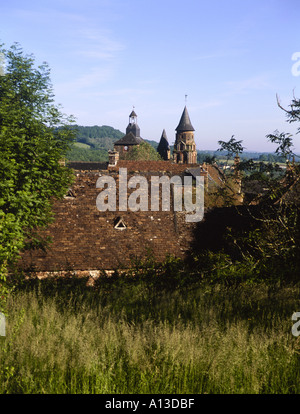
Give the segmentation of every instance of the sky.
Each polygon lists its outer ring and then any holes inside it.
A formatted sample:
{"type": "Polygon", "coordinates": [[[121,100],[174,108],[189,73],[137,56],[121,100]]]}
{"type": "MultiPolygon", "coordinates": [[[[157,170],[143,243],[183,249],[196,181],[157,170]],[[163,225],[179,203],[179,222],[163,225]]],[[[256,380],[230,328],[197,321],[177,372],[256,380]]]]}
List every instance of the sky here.
{"type": "MultiPolygon", "coordinates": [[[[49,64],[56,103],[61,104],[65,113],[74,116],[79,126],[108,125],[125,132],[133,106],[137,116],[142,138],[159,141],[164,128],[170,144],[175,142],[175,131],[186,104],[195,133],[195,142],[198,150],[217,150],[219,140],[228,141],[232,135],[243,144],[245,151],[272,152],[277,148],[265,136],[275,131],[296,133],[296,124],[288,124],[284,111],[277,106],[276,93],[283,107],[288,108],[294,96],[300,99],[300,39],[299,30],[300,0],[84,0],[0,0],[0,42],[8,48],[16,41],[21,45],[25,53],[34,55],[38,65],[45,61],[49,64]]],[[[300,134],[294,136],[295,152],[300,153],[300,134]]]]}

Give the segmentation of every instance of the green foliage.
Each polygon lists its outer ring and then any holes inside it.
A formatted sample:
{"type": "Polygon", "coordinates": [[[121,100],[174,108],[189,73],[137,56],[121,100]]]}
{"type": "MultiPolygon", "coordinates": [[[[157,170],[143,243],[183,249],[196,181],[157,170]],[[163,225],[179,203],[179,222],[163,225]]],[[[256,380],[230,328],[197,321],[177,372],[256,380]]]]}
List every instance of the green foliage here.
{"type": "Polygon", "coordinates": [[[227,142],[219,140],[218,143],[220,146],[219,152],[220,151],[226,151],[227,153],[227,157],[228,159],[233,156],[233,155],[238,154],[243,152],[244,148],[241,144],[242,142],[242,140],[238,141],[234,138],[234,135],[232,135],[231,139],[227,142]]]}
{"type": "Polygon", "coordinates": [[[253,159],[244,160],[240,161],[238,165],[236,165],[236,170],[242,172],[243,172],[243,176],[245,180],[257,180],[266,181],[281,177],[284,175],[284,171],[278,164],[270,162],[260,161],[253,161],[253,159]]]}
{"type": "Polygon", "coordinates": [[[73,127],[76,132],[76,141],[90,145],[94,149],[100,149],[108,151],[108,150],[113,148],[114,142],[122,138],[124,135],[121,131],[117,130],[112,127],[108,126],[82,126],[76,125],[73,127]]]}
{"type": "MultiPolygon", "coordinates": [[[[157,150],[159,143],[153,140],[144,139],[144,141],[151,145],[153,148],[157,150]]],[[[172,149],[172,146],[169,148],[172,149]]]]}
{"type": "Polygon", "coordinates": [[[90,145],[79,142],[74,142],[73,145],[73,147],[77,148],[86,149],[90,149],[90,145]]]}
{"type": "Polygon", "coordinates": [[[285,163],[286,162],[286,158],[280,155],[279,156],[275,154],[266,153],[264,154],[259,155],[258,160],[261,161],[272,163],[281,162],[285,163]]]}
{"type": "Polygon", "coordinates": [[[0,53],[0,76],[3,76],[4,74],[4,65],[5,61],[3,53],[0,53]]]}
{"type": "MultiPolygon", "coordinates": [[[[293,141],[292,139],[293,135],[289,133],[280,132],[277,130],[272,134],[266,136],[272,143],[276,143],[278,145],[276,151],[279,156],[284,157],[284,161],[290,161],[296,155],[293,151],[293,141]]],[[[298,99],[294,96],[289,107],[291,109],[286,109],[281,105],[277,95],[277,105],[286,113],[288,123],[299,122],[300,118],[300,99],[298,99]]],[[[297,135],[300,131],[300,127],[297,127],[297,135]]]]}
{"type": "MultiPolygon", "coordinates": [[[[277,103],[280,108],[285,112],[287,117],[287,121],[290,123],[299,122],[300,120],[300,100],[293,96],[293,98],[290,105],[289,106],[290,109],[288,110],[282,107],[279,101],[278,96],[277,99],[277,103]]],[[[300,127],[298,127],[298,132],[300,131],[300,127]]]]}
{"type": "Polygon", "coordinates": [[[146,142],[142,142],[139,146],[135,146],[125,155],[123,155],[123,159],[130,160],[138,160],[155,161],[162,160],[161,156],[159,154],[150,144],[146,142]]]}
{"type": "Polygon", "coordinates": [[[282,156],[287,160],[291,160],[293,153],[292,149],[293,147],[292,135],[288,133],[281,133],[277,130],[272,134],[267,135],[267,137],[272,143],[276,143],[278,146],[276,150],[276,154],[278,154],[282,156]]]}
{"type": "Polygon", "coordinates": [[[0,77],[0,188],[0,228],[1,232],[0,265],[2,272],[2,281],[4,285],[7,266],[12,265],[18,256],[18,252],[25,246],[26,240],[30,237],[32,230],[47,224],[51,217],[52,200],[63,196],[71,180],[71,171],[64,167],[60,163],[68,149],[73,136],[67,125],[71,120],[62,114],[60,108],[54,105],[54,99],[50,79],[48,66],[44,63],[36,68],[33,56],[25,56],[21,48],[17,45],[13,45],[9,50],[0,47],[0,52],[5,58],[6,65],[4,75],[0,77]]]}
{"type": "Polygon", "coordinates": [[[215,162],[219,159],[216,155],[208,153],[198,151],[197,154],[197,162],[201,164],[205,162],[205,163],[209,164],[213,164],[215,162]]]}
{"type": "MultiPolygon", "coordinates": [[[[299,211],[299,166],[295,165],[291,166],[290,162],[293,156],[293,144],[292,135],[288,133],[280,133],[276,131],[266,137],[273,143],[277,144],[276,155],[289,162],[289,167],[282,178],[279,165],[265,164],[262,157],[259,163],[255,165],[251,159],[239,164],[239,169],[246,169],[254,171],[249,178],[259,180],[262,182],[268,182],[268,192],[263,196],[258,199],[260,210],[260,216],[255,218],[257,226],[242,237],[235,238],[235,243],[239,248],[240,252],[245,256],[251,257],[259,263],[261,267],[276,269],[279,263],[282,267],[286,267],[286,277],[292,273],[299,274],[299,270],[298,259],[300,254],[299,211]],[[287,264],[289,264],[289,270],[287,264]]],[[[278,106],[287,113],[289,123],[299,121],[300,117],[300,105],[299,100],[295,99],[292,102],[290,112],[281,107],[277,98],[278,106]]]]}
{"type": "MultiPolygon", "coordinates": [[[[236,243],[239,243],[239,247],[243,254],[253,258],[256,262],[260,262],[262,266],[276,267],[279,262],[286,273],[279,276],[287,278],[293,277],[294,268],[297,264],[300,253],[299,212],[299,208],[284,203],[272,205],[267,202],[261,209],[260,215],[257,219],[256,228],[248,232],[242,237],[236,240],[236,243]]],[[[295,277],[300,269],[294,275],[295,277]]],[[[279,279],[278,271],[277,275],[279,279]]]]}
{"type": "Polygon", "coordinates": [[[69,161],[83,161],[90,162],[88,161],[100,162],[104,162],[108,161],[108,153],[106,150],[102,150],[83,148],[79,148],[73,145],[67,153],[65,158],[69,161]]]}
{"type": "MultiPolygon", "coordinates": [[[[115,142],[124,136],[122,132],[109,126],[82,126],[76,125],[71,127],[71,129],[76,135],[76,142],[72,145],[67,153],[66,157],[68,161],[85,161],[104,162],[108,161],[108,150],[112,150],[115,142]]],[[[153,149],[157,149],[158,143],[154,141],[145,140],[145,143],[152,148],[146,147],[138,151],[134,150],[126,159],[162,160],[153,149]]]]}

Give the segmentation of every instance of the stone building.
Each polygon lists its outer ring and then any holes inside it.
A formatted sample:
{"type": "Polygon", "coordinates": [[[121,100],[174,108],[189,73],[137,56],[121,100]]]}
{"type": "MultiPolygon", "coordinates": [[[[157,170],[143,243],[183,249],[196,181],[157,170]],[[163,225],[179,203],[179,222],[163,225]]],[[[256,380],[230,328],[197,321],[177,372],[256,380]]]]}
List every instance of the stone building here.
{"type": "MultiPolygon", "coordinates": [[[[179,123],[176,129],[176,138],[173,153],[172,162],[179,164],[197,164],[197,154],[194,136],[194,129],[191,123],[189,115],[186,106],[185,106],[179,123]]],[[[110,159],[110,163],[115,163],[115,159],[125,159],[135,146],[139,146],[144,141],[140,134],[140,128],[137,122],[137,115],[133,109],[129,116],[129,123],[126,129],[126,134],[120,139],[114,143],[114,150],[109,152],[110,159]]],[[[171,153],[165,129],[164,128],[157,150],[163,160],[171,160],[171,153]]]]}
{"type": "MultiPolygon", "coordinates": [[[[151,181],[153,176],[168,176],[203,175],[206,182],[218,183],[219,177],[218,170],[213,166],[209,165],[204,169],[195,164],[188,165],[162,161],[135,161],[119,160],[115,166],[104,163],[71,162],[67,165],[74,171],[75,181],[64,198],[55,202],[53,210],[55,219],[46,230],[41,230],[41,236],[51,237],[52,242],[46,251],[41,249],[24,252],[19,266],[23,269],[29,269],[41,276],[58,272],[65,272],[71,270],[78,275],[89,275],[97,277],[104,271],[109,271],[130,266],[135,259],[143,259],[150,254],[158,261],[162,261],[169,255],[182,258],[186,257],[194,241],[194,233],[197,223],[186,223],[186,211],[175,211],[171,200],[170,210],[166,211],[161,208],[157,211],[152,211],[149,206],[149,211],[119,211],[119,197],[120,169],[127,169],[127,183],[133,176],[145,177],[149,183],[149,204],[151,199],[151,181]],[[98,178],[108,176],[115,180],[117,193],[117,211],[98,211],[96,204],[97,197],[102,190],[96,186],[98,178]]],[[[134,190],[128,188],[128,199],[134,190]]],[[[160,206],[162,202],[162,195],[160,191],[160,206]]]]}
{"type": "MultiPolygon", "coordinates": [[[[222,185],[223,178],[217,166],[196,164],[196,151],[194,139],[194,129],[191,124],[188,113],[185,107],[177,129],[174,157],[170,160],[170,150],[165,132],[163,131],[160,148],[165,161],[138,161],[122,160],[122,154],[142,142],[135,112],[131,112],[125,136],[115,143],[113,151],[109,151],[109,163],[71,162],[67,164],[74,172],[74,183],[64,198],[55,202],[53,209],[55,220],[47,229],[41,231],[41,236],[52,237],[52,242],[47,250],[35,250],[23,253],[20,265],[23,269],[31,269],[40,275],[71,270],[78,275],[100,276],[101,272],[131,266],[133,260],[146,257],[150,253],[157,261],[162,261],[169,255],[183,258],[187,255],[195,241],[195,227],[198,223],[186,223],[185,212],[174,209],[172,202],[168,211],[161,209],[153,211],[149,207],[148,211],[114,210],[99,211],[96,204],[97,197],[102,190],[97,185],[99,177],[107,176],[116,184],[116,200],[119,207],[120,170],[126,169],[127,184],[131,178],[145,177],[151,190],[151,181],[153,176],[182,177],[187,176],[203,176],[206,189],[222,185]]],[[[132,187],[128,186],[127,201],[133,192],[132,187]]],[[[162,207],[162,195],[160,191],[159,203],[162,207]]]]}

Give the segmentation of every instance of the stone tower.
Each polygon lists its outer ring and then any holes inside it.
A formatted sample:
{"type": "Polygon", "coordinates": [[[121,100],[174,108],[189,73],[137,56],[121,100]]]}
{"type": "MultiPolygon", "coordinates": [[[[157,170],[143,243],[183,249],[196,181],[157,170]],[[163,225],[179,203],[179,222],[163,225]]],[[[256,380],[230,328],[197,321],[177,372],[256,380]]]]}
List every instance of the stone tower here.
{"type": "Polygon", "coordinates": [[[124,159],[126,157],[127,153],[131,151],[135,146],[138,146],[145,141],[140,137],[140,129],[137,123],[137,117],[136,112],[132,111],[129,116],[129,123],[126,129],[126,135],[114,143],[114,152],[118,152],[120,159],[124,159]]]}
{"type": "Polygon", "coordinates": [[[139,139],[140,137],[140,129],[137,123],[137,116],[134,110],[130,113],[129,118],[129,123],[126,129],[126,135],[130,133],[131,132],[134,136],[135,137],[139,139]]]}
{"type": "Polygon", "coordinates": [[[197,164],[197,156],[196,147],[194,139],[194,129],[191,123],[188,112],[186,106],[185,107],[181,117],[180,121],[176,129],[176,138],[174,146],[173,155],[173,161],[176,163],[197,164]]]}
{"type": "Polygon", "coordinates": [[[170,148],[165,130],[163,130],[161,138],[159,144],[157,148],[157,152],[159,153],[163,160],[170,160],[170,148]]]}

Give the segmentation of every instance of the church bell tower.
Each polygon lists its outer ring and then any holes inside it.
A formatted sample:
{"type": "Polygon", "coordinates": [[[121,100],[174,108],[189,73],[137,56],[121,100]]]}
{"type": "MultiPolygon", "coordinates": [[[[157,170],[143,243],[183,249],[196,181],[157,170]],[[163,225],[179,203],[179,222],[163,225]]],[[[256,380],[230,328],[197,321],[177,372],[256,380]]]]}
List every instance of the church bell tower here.
{"type": "Polygon", "coordinates": [[[194,129],[191,123],[189,116],[186,105],[181,117],[180,121],[176,129],[176,138],[174,146],[173,155],[173,160],[175,163],[188,164],[197,164],[197,154],[196,147],[194,139],[194,129]]]}

